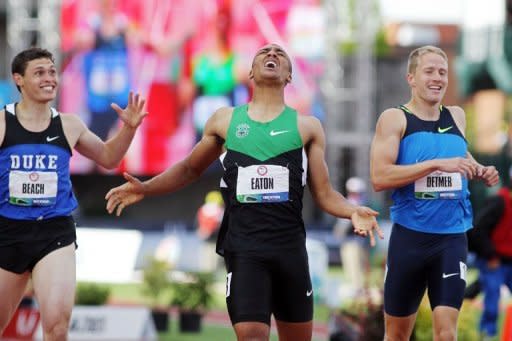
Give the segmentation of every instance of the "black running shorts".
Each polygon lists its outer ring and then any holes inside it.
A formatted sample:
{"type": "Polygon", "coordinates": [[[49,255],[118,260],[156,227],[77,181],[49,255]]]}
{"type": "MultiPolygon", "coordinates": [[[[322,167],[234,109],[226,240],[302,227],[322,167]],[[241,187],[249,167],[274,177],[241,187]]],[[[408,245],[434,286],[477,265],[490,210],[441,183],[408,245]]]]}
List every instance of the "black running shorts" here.
{"type": "Polygon", "coordinates": [[[9,271],[20,274],[33,269],[37,262],[53,251],[76,242],[76,232],[74,219],[70,216],[59,217],[42,220],[16,220],[0,217],[0,268],[9,271]]]}
{"type": "Polygon", "coordinates": [[[447,306],[460,309],[463,299],[466,281],[467,238],[465,233],[449,234],[437,234],[418,232],[394,223],[390,239],[388,253],[386,274],[384,288],[384,309],[387,314],[398,317],[408,316],[416,312],[423,297],[426,289],[428,289],[428,296],[432,310],[438,306],[447,306]]]}
{"type": "Polygon", "coordinates": [[[226,294],[227,307],[232,324],[240,322],[262,322],[270,325],[271,314],[274,314],[275,319],[284,322],[307,322],[313,319],[313,291],[309,273],[307,253],[305,247],[294,249],[285,249],[271,252],[267,251],[236,253],[226,252],[225,257],[227,271],[226,294]]]}

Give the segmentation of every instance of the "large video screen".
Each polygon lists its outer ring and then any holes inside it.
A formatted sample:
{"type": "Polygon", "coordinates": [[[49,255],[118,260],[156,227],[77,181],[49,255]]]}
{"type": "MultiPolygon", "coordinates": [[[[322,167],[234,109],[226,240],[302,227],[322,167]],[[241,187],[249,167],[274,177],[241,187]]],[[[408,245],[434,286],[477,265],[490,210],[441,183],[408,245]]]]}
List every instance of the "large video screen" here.
{"type": "MultiPolygon", "coordinates": [[[[282,44],[293,59],[293,81],[286,88],[286,102],[304,114],[312,114],[324,118],[318,83],[323,71],[325,16],[319,0],[121,0],[64,0],[62,4],[61,29],[63,60],[60,93],[58,104],[60,112],[79,114],[92,131],[103,139],[108,139],[120,124],[116,114],[110,107],[112,101],[124,107],[130,90],[141,93],[147,100],[148,115],[139,129],[122,164],[114,173],[125,171],[138,175],[152,175],[160,172],[185,157],[200,138],[205,121],[218,107],[239,105],[250,100],[251,88],[248,76],[253,56],[260,47],[270,42],[282,44]]],[[[108,173],[75,152],[71,164],[73,174],[108,173]]]]}

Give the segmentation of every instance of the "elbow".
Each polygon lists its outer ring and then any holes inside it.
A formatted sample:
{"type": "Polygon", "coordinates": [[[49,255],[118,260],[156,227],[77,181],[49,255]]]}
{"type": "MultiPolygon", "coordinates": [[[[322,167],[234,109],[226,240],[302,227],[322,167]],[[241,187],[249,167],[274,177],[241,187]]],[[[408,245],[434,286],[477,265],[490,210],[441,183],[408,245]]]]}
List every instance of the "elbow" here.
{"type": "Polygon", "coordinates": [[[110,170],[114,169],[120,165],[120,161],[105,161],[99,162],[98,160],[97,164],[102,167],[108,170],[110,170]]]}
{"type": "Polygon", "coordinates": [[[377,192],[379,192],[388,189],[388,185],[387,187],[385,182],[383,178],[378,176],[372,175],[371,178],[371,183],[374,191],[377,192]]]}
{"type": "Polygon", "coordinates": [[[372,181],[372,186],[375,192],[379,192],[387,189],[386,187],[380,184],[376,183],[373,183],[372,181]]]}

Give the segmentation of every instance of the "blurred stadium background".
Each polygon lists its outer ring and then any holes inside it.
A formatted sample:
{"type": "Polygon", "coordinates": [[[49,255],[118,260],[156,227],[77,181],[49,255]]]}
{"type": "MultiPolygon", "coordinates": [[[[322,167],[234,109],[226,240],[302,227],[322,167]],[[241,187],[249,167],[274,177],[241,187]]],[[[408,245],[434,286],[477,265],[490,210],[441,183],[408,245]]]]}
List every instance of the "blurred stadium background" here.
{"type": "MultiPolygon", "coordinates": [[[[391,193],[374,193],[369,185],[369,148],[376,119],[382,110],[405,102],[410,96],[405,78],[407,55],[415,47],[427,44],[438,45],[446,51],[450,60],[450,85],[443,104],[463,106],[468,114],[468,139],[476,159],[495,165],[501,171],[503,184],[509,182],[512,156],[509,95],[512,91],[512,26],[511,1],[493,0],[422,1],[418,0],[74,0],[2,0],[0,4],[0,42],[4,47],[0,57],[0,105],[15,101],[18,95],[10,78],[10,61],[17,52],[31,45],[38,45],[54,52],[61,75],[59,98],[53,103],[60,111],[79,115],[101,136],[105,137],[118,122],[109,118],[104,105],[123,97],[127,88],[138,91],[148,98],[149,112],[121,166],[110,173],[75,154],[72,160],[73,183],[80,205],[75,214],[79,228],[78,281],[113,283],[139,283],[148,254],[166,259],[176,271],[219,270],[211,242],[196,233],[198,226],[197,213],[208,193],[216,189],[221,175],[220,165],[213,165],[199,182],[173,195],[151,198],[126,210],[121,218],[108,217],[103,198],[108,189],[121,183],[123,170],[143,178],[159,173],[186,155],[199,137],[206,118],[219,106],[240,104],[251,98],[248,74],[252,58],[258,47],[270,41],[284,45],[294,61],[294,80],[285,93],[288,103],[304,114],[317,116],[324,124],[327,140],[327,160],[333,185],[346,196],[348,178],[356,177],[366,184],[364,200],[381,212],[380,221],[389,237],[388,208],[391,193]]],[[[349,239],[337,220],[318,211],[306,191],[304,212],[314,278],[319,293],[318,302],[335,310],[354,294],[339,250],[349,239]]],[[[386,240],[370,253],[372,267],[380,272],[386,249],[386,240]]],[[[472,198],[476,212],[484,199],[496,191],[474,185],[472,198]]]]}

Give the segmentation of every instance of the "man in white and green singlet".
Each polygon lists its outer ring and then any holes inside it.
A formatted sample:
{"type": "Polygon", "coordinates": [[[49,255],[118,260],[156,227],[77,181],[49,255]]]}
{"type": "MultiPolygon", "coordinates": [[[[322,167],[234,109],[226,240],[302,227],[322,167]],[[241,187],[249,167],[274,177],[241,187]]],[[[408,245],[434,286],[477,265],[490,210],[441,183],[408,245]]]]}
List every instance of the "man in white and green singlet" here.
{"type": "Polygon", "coordinates": [[[146,196],[174,192],[197,180],[210,164],[219,158],[225,171],[220,184],[226,206],[216,251],[224,256],[227,269],[226,301],[230,317],[238,340],[268,340],[270,333],[270,317],[274,314],[280,340],[308,341],[312,339],[313,298],[305,242],[305,230],[301,212],[304,186],[308,183],[316,204],[325,211],[337,217],[351,219],[357,234],[371,237],[371,244],[375,245],[374,230],[382,239],[382,233],[375,218],[378,213],[367,207],[353,205],[331,186],[325,161],[325,136],[320,122],[313,116],[300,115],[284,103],[284,88],[291,81],[292,67],[290,59],[281,46],[270,44],[260,49],[254,58],[250,74],[254,86],[252,99],[247,105],[219,108],[206,123],[202,138],[187,157],[157,176],[142,182],[128,174],[124,175],[128,182],[109,191],[106,196],[108,212],[120,215],[125,207],[141,200],[146,196]]]}

